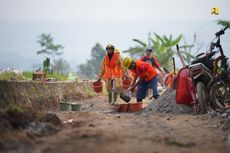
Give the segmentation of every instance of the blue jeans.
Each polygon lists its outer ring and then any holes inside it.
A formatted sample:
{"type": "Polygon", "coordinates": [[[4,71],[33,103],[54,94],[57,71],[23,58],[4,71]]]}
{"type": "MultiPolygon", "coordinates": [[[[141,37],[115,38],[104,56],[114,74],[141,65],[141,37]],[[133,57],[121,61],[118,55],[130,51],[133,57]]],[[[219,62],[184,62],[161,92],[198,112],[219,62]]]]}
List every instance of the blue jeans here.
{"type": "Polygon", "coordinates": [[[138,86],[137,92],[136,95],[137,102],[141,102],[143,98],[144,99],[146,97],[148,88],[151,88],[153,92],[153,96],[155,99],[159,97],[159,94],[157,86],[158,84],[158,77],[157,75],[149,81],[146,81],[143,79],[138,86]]]}

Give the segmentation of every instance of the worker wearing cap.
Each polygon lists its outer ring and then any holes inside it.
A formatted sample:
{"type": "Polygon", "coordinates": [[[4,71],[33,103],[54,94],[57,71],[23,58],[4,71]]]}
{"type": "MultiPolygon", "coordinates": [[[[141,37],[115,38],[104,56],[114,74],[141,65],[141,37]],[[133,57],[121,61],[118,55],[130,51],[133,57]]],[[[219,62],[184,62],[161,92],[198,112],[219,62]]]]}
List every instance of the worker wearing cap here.
{"type": "Polygon", "coordinates": [[[115,51],[115,47],[113,45],[109,44],[106,47],[107,54],[106,52],[106,54],[103,58],[99,73],[98,77],[98,81],[101,81],[102,78],[105,82],[105,85],[108,93],[108,97],[109,103],[116,102],[118,93],[119,93],[121,86],[121,78],[123,74],[123,69],[122,62],[120,57],[119,52],[115,51]],[[112,84],[115,85],[114,98],[114,102],[112,99],[112,84]]]}
{"type": "Polygon", "coordinates": [[[128,89],[128,91],[132,91],[137,85],[138,87],[136,95],[137,102],[142,102],[142,101],[146,96],[148,87],[149,89],[150,87],[153,91],[153,96],[156,100],[159,96],[159,93],[157,87],[158,82],[157,73],[155,69],[149,63],[141,61],[142,60],[134,60],[130,58],[126,57],[123,61],[123,66],[128,69],[134,74],[134,78],[133,81],[128,89]]]}
{"type": "MultiPolygon", "coordinates": [[[[158,73],[159,77],[158,75],[159,78],[163,78],[164,74],[161,68],[160,67],[160,66],[156,58],[151,55],[152,53],[152,49],[151,48],[147,48],[146,51],[146,55],[141,58],[141,61],[147,62],[148,63],[158,70],[159,70],[158,73]],[[161,74],[159,72],[160,70],[161,74]]],[[[163,83],[163,79],[160,79],[160,83],[162,84],[163,83]]]]}

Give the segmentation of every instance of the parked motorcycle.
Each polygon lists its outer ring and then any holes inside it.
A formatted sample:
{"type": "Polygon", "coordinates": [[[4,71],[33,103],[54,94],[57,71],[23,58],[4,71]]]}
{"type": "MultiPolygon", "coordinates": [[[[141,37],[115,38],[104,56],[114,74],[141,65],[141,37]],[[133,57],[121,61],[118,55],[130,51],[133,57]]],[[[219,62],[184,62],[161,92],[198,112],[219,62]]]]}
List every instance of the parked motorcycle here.
{"type": "MultiPolygon", "coordinates": [[[[209,83],[213,78],[211,68],[212,70],[212,66],[210,65],[210,61],[212,61],[213,55],[216,53],[214,52],[210,53],[202,53],[197,56],[196,57],[190,64],[186,66],[183,61],[182,56],[180,56],[184,68],[181,69],[179,73],[179,77],[177,77],[183,79],[183,75],[187,75],[187,82],[189,89],[184,92],[188,92],[190,96],[188,96],[187,101],[190,100],[190,105],[192,105],[194,109],[194,112],[201,112],[202,114],[206,113],[211,104],[209,102],[209,95],[208,97],[209,92],[207,92],[207,87],[209,83]]],[[[177,100],[180,104],[180,94],[177,95],[179,95],[177,100]]],[[[179,55],[180,55],[180,53],[178,45],[177,46],[177,50],[179,55]]],[[[180,80],[181,83],[183,81],[181,80],[180,80]]],[[[179,82],[177,83],[180,84],[179,82]]]]}
{"type": "Polygon", "coordinates": [[[216,58],[214,59],[213,64],[213,77],[211,81],[210,81],[208,85],[208,89],[210,92],[210,96],[212,103],[215,107],[216,109],[223,110],[225,109],[227,104],[229,104],[230,106],[230,67],[228,63],[228,57],[226,57],[222,48],[222,46],[220,42],[220,36],[223,35],[228,27],[225,27],[225,28],[221,30],[215,34],[216,36],[217,41],[215,42],[213,41],[210,46],[210,52],[211,54],[216,47],[219,50],[215,52],[217,52],[221,54],[216,58]]]}

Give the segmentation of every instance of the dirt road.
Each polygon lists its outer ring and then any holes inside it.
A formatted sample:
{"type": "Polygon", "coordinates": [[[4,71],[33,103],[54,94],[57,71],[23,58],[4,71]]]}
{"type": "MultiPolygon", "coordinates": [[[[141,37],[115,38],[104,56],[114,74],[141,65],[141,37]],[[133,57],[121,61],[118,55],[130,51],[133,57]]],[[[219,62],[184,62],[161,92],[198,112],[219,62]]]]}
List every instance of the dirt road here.
{"type": "Polygon", "coordinates": [[[221,127],[222,120],[217,117],[211,118],[207,115],[182,115],[168,114],[140,115],[129,113],[108,113],[110,106],[105,101],[105,97],[99,97],[89,100],[83,102],[83,112],[55,112],[62,122],[65,121],[70,122],[63,124],[63,129],[55,135],[40,138],[36,138],[33,146],[28,152],[41,153],[130,153],[163,153],[161,152],[170,153],[178,152],[181,153],[226,153],[228,152],[226,143],[228,131],[224,131],[221,127]]]}

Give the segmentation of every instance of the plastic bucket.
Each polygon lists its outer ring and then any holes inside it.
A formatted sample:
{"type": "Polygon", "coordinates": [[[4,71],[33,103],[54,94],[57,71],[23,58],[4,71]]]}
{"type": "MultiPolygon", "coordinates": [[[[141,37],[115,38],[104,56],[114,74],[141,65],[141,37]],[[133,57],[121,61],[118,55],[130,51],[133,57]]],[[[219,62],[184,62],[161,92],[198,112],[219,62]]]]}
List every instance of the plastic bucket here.
{"type": "Polygon", "coordinates": [[[136,112],[142,109],[143,109],[143,103],[130,103],[126,104],[118,104],[118,108],[117,112],[136,112]]]}
{"type": "Polygon", "coordinates": [[[118,112],[128,112],[128,105],[130,104],[120,104],[118,110],[118,112]]]}
{"type": "Polygon", "coordinates": [[[81,109],[81,104],[72,103],[71,106],[72,111],[80,111],[81,109]]]}
{"type": "Polygon", "coordinates": [[[59,102],[59,110],[62,111],[71,111],[71,105],[69,103],[59,102]]]}
{"type": "Polygon", "coordinates": [[[129,103],[129,111],[132,112],[136,112],[142,109],[143,107],[143,103],[139,103],[141,102],[137,103],[129,103]]]}
{"type": "Polygon", "coordinates": [[[93,90],[97,93],[101,93],[102,91],[103,83],[101,82],[95,81],[97,82],[93,82],[92,86],[93,90]]]}
{"type": "Polygon", "coordinates": [[[131,97],[130,93],[126,91],[122,90],[120,94],[120,98],[126,102],[128,102],[132,99],[129,97],[131,97]]]}
{"type": "Polygon", "coordinates": [[[128,89],[131,83],[131,80],[123,80],[122,83],[122,88],[124,89],[128,89]]]}

